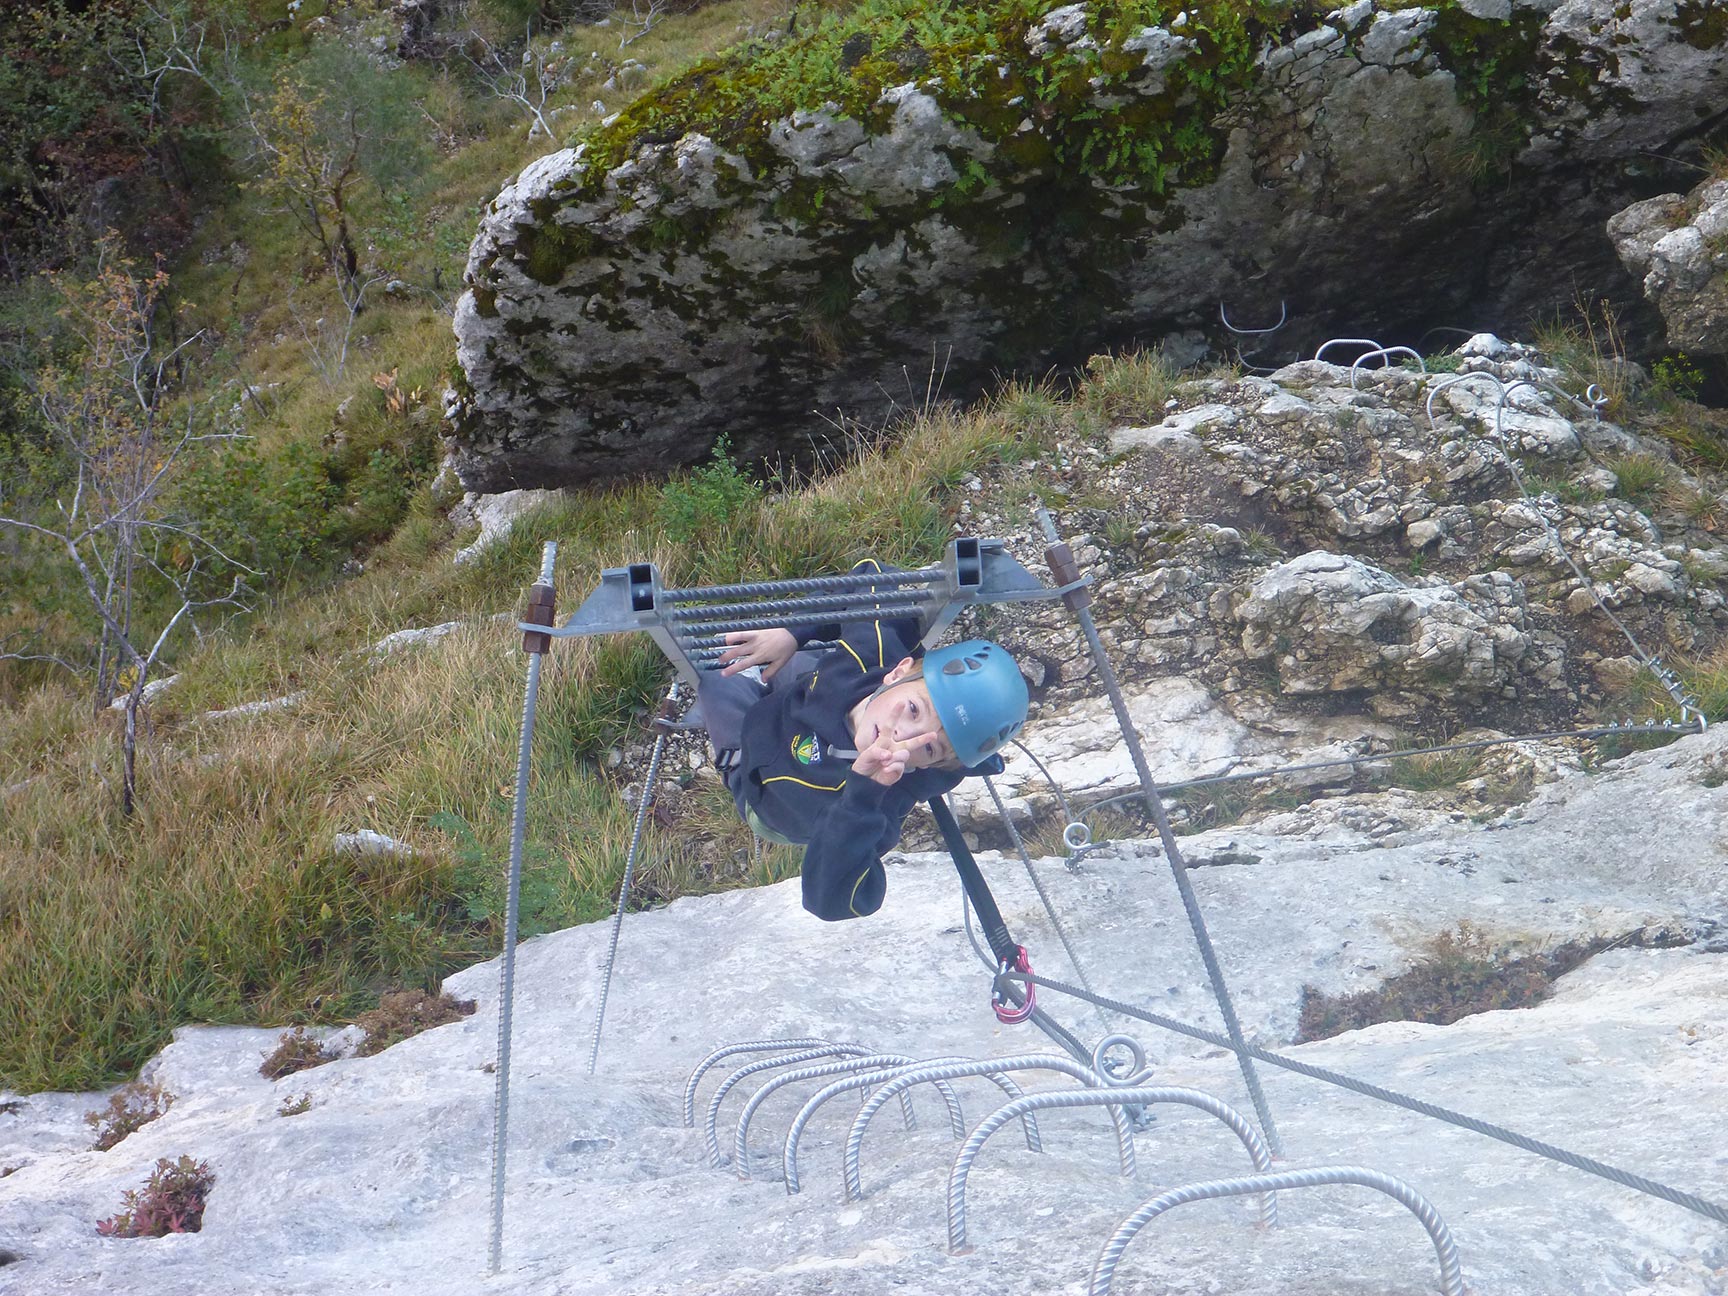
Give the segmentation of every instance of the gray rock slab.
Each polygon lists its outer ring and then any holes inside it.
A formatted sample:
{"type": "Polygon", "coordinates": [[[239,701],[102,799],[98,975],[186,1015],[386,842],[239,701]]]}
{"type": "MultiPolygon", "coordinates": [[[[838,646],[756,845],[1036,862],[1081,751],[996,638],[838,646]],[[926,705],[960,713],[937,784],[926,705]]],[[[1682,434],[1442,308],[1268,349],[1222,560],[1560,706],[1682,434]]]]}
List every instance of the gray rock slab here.
{"type": "MultiPolygon", "coordinates": [[[[584,1074],[609,924],[593,924],[523,942],[518,951],[503,1272],[486,1276],[499,967],[486,963],[448,979],[446,989],[479,1000],[478,1013],[367,1058],[342,1060],[271,1083],[255,1075],[275,1032],[205,1027],[183,1029],[150,1072],[180,1095],[167,1114],[104,1154],[75,1149],[49,1134],[101,1095],[30,1095],[0,1119],[0,1147],[24,1163],[0,1180],[0,1247],[23,1258],[0,1268],[0,1291],[31,1296],[371,1292],[680,1296],[1079,1294],[1103,1239],[1134,1206],[1173,1185],[1241,1174],[1243,1148],[1207,1115],[1171,1107],[1137,1135],[1138,1177],[1125,1181],[1098,1112],[1048,1114],[1037,1156],[1004,1131],[981,1155],[968,1187],[969,1255],[946,1253],[943,1198],[955,1147],[927,1096],[913,1132],[883,1114],[863,1146],[863,1200],[839,1199],[839,1155],[853,1105],[833,1102],[813,1119],[800,1151],[803,1192],[787,1196],[774,1155],[799,1099],[784,1093],[767,1102],[753,1126],[750,1178],[706,1164],[701,1130],[684,1128],[679,1108],[688,1071],[713,1048],[743,1039],[814,1035],[918,1055],[1000,1056],[1041,1046],[1032,1028],[1001,1026],[986,1008],[988,981],[961,932],[957,888],[945,857],[893,857],[887,904],[869,921],[824,926],[799,910],[796,883],[687,900],[627,918],[597,1076],[584,1074]],[[207,1158],[217,1177],[202,1232],[154,1240],[103,1240],[93,1229],[162,1155],[207,1158]],[[311,1097],[305,1115],[277,1115],[285,1096],[311,1097]]],[[[1303,986],[1336,992],[1373,986],[1463,919],[1489,936],[1538,944],[1650,925],[1720,923],[1728,893],[1728,800],[1719,792],[1728,739],[1714,732],[1545,785],[1520,812],[1487,824],[1429,825],[1386,845],[1345,830],[1314,841],[1238,829],[1182,839],[1199,866],[1190,873],[1249,1038],[1301,1059],[1504,1125],[1715,1200],[1728,1199],[1728,960],[1719,943],[1610,950],[1571,973],[1541,1006],[1480,1014],[1445,1027],[1399,1022],[1287,1047],[1303,986]]],[[[1408,1182],[1431,1201],[1454,1233],[1471,1290],[1505,1296],[1706,1296],[1723,1291],[1728,1239],[1721,1224],[1498,1142],[1262,1065],[1290,1167],[1362,1163],[1408,1182]]],[[[1149,1227],[1127,1254],[1117,1291],[1384,1296],[1437,1290],[1434,1252],[1413,1217],[1366,1189],[1284,1193],[1278,1229],[1259,1231],[1245,1201],[1185,1205],[1149,1227]]],[[[1099,990],[1211,1030],[1218,1023],[1172,880],[1154,844],[1125,840],[1071,868],[1044,860],[1039,871],[1099,990]]],[[[1249,1109],[1234,1058],[1212,1046],[1045,994],[1046,1007],[1086,1038],[1126,1028],[1146,1045],[1158,1083],[1194,1086],[1249,1109]]],[[[1070,973],[1019,862],[982,856],[1006,914],[1046,975],[1070,973]]],[[[983,1086],[961,1085],[969,1121],[995,1105],[983,1086]]],[[[739,1093],[723,1104],[727,1142],[743,1101],[739,1093]]]]}

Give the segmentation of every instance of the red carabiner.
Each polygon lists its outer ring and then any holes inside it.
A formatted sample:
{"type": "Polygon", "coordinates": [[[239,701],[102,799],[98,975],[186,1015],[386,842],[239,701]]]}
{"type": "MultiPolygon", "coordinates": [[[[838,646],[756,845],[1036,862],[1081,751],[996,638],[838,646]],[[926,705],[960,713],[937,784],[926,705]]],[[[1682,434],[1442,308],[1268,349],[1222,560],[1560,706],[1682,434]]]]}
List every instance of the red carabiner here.
{"type": "MultiPolygon", "coordinates": [[[[1028,1021],[1035,1009],[1035,986],[1027,982],[1024,986],[1025,1000],[1021,1005],[1015,1006],[1009,1001],[1004,990],[999,985],[992,995],[992,1006],[998,1020],[1005,1024],[1018,1024],[1028,1021]]],[[[1025,946],[1015,946],[1016,956],[1012,962],[1004,960],[1000,963],[998,975],[1009,972],[1032,973],[1025,946]]]]}

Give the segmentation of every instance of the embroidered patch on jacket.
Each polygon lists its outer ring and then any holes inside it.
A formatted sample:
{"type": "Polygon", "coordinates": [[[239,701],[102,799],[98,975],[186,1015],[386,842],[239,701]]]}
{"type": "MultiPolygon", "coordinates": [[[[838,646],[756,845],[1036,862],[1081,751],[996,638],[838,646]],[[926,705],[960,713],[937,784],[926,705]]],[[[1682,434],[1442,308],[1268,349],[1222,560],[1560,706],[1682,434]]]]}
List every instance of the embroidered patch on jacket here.
{"type": "Polygon", "coordinates": [[[820,745],[815,735],[800,735],[793,735],[791,746],[791,754],[801,765],[811,765],[820,763],[821,759],[820,745]]]}

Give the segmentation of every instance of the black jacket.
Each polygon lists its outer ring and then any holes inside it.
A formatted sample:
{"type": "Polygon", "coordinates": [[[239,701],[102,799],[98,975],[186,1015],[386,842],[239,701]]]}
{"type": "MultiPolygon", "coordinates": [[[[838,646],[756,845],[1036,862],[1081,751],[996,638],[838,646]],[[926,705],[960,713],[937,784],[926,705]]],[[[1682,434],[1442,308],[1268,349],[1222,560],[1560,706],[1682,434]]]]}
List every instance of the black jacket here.
{"type": "MultiPolygon", "coordinates": [[[[854,739],[847,718],[852,708],[875,691],[888,671],[905,656],[918,655],[918,623],[911,617],[880,619],[795,629],[800,644],[816,638],[839,641],[807,676],[763,699],[744,718],[741,749],[748,806],[776,833],[807,846],[802,869],[803,904],[813,914],[829,922],[872,914],[884,900],[886,878],[881,856],[899,841],[902,822],[915,803],[945,794],[969,774],[994,773],[1002,767],[997,757],[972,770],[927,769],[910,771],[891,787],[852,773],[854,739]]],[[[876,567],[872,559],[853,570],[876,567]]]]}

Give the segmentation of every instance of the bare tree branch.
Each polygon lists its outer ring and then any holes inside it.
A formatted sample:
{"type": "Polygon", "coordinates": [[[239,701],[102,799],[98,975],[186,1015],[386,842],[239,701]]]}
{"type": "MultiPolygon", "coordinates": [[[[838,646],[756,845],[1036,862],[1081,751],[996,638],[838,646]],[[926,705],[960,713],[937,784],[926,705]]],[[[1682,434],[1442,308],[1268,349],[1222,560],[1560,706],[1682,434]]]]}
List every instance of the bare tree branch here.
{"type": "Polygon", "coordinates": [[[571,80],[572,62],[557,42],[542,46],[535,43],[530,25],[520,58],[514,62],[477,32],[469,32],[469,49],[479,47],[479,58],[464,49],[463,56],[473,69],[478,80],[498,98],[518,105],[532,117],[528,136],[542,134],[549,138],[554,135],[549,119],[568,108],[547,109],[548,99],[571,80]]]}

